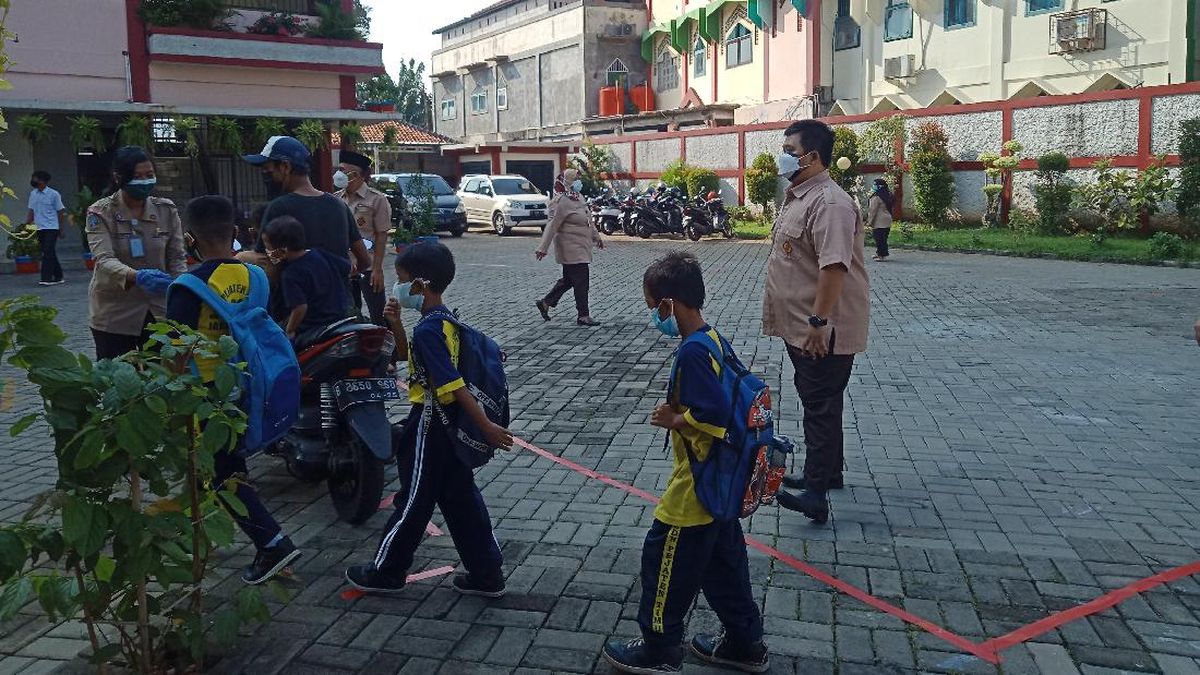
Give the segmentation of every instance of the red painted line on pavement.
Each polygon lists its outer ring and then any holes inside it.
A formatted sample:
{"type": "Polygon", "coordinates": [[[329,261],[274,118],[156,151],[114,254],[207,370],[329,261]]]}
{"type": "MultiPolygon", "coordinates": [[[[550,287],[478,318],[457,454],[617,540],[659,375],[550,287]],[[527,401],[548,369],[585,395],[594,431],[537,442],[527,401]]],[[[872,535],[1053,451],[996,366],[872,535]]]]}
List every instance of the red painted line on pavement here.
{"type": "MultiPolygon", "coordinates": [[[[888,614],[919,627],[933,635],[987,662],[999,663],[1000,659],[995,650],[984,649],[979,645],[904,610],[879,599],[855,587],[759,541],[747,535],[746,540],[748,545],[817,580],[888,614]]],[[[515,437],[514,444],[562,466],[653,503],[658,503],[659,499],[653,495],[631,485],[602,474],[560,457],[515,437]]]]}
{"type": "Polygon", "coordinates": [[[1092,615],[1110,608],[1134,596],[1161,585],[1200,573],[1200,560],[1137,581],[1099,597],[1086,603],[1054,614],[1004,635],[984,642],[981,646],[995,653],[1032,639],[1055,629],[1064,624],[1092,615]]]}
{"type": "MultiPolygon", "coordinates": [[[[406,583],[410,583],[440,576],[443,576],[456,570],[455,566],[444,566],[409,575],[406,578],[406,583]]],[[[340,596],[343,600],[352,601],[360,598],[367,594],[366,592],[355,588],[350,588],[341,592],[340,596]]]]}

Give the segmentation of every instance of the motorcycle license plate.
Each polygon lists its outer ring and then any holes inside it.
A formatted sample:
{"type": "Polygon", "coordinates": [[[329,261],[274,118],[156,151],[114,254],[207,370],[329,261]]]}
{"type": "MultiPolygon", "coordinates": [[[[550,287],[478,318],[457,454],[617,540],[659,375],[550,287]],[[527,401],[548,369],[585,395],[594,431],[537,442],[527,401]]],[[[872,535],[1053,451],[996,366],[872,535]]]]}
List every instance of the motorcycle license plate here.
{"type": "Polygon", "coordinates": [[[402,398],[395,378],[365,378],[359,379],[342,380],[333,383],[333,392],[339,410],[343,411],[352,406],[363,403],[396,400],[402,398]]]}

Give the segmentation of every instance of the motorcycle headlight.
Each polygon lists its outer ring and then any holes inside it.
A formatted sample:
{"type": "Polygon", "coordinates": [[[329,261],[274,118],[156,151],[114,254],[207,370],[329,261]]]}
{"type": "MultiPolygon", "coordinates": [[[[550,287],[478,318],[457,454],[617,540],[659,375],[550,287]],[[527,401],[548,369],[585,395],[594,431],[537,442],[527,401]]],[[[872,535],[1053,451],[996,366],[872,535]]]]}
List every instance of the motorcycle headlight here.
{"type": "Polygon", "coordinates": [[[455,206],[454,213],[458,214],[462,214],[466,212],[465,206],[461,201],[455,206]]]}

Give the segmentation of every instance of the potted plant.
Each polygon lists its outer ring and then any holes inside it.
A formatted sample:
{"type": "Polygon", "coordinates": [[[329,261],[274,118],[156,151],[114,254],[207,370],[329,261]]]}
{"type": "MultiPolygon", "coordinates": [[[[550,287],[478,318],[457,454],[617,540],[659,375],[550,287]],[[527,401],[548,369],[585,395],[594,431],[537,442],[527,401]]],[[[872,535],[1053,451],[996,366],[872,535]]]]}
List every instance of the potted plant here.
{"type": "Polygon", "coordinates": [[[247,29],[248,33],[264,35],[285,36],[294,36],[304,31],[306,24],[293,14],[282,11],[273,11],[260,17],[247,29]]]}
{"type": "Polygon", "coordinates": [[[49,119],[43,114],[31,114],[23,117],[19,120],[20,130],[20,134],[28,141],[31,146],[36,146],[48,139],[52,128],[49,119]]]}
{"type": "Polygon", "coordinates": [[[37,227],[31,223],[26,224],[14,231],[5,230],[8,236],[8,244],[6,250],[6,257],[14,261],[17,273],[26,274],[39,272],[40,248],[37,238],[37,227]]]}
{"type": "Polygon", "coordinates": [[[312,152],[326,148],[328,143],[328,132],[325,126],[320,120],[312,119],[302,121],[296,128],[294,135],[300,141],[312,152]]]}
{"type": "Polygon", "coordinates": [[[138,146],[149,149],[152,145],[153,139],[148,119],[144,115],[128,114],[117,127],[117,135],[119,146],[138,146]]]}
{"type": "Polygon", "coordinates": [[[242,129],[236,120],[225,117],[213,117],[208,120],[208,147],[212,152],[228,154],[237,156],[243,154],[242,129]]]}
{"type": "Polygon", "coordinates": [[[87,115],[81,115],[69,119],[71,123],[69,134],[69,138],[74,148],[78,151],[90,148],[97,153],[102,152],[107,148],[107,142],[104,136],[100,121],[87,115]]]}
{"type": "Polygon", "coordinates": [[[406,197],[412,221],[412,230],[418,243],[429,242],[436,242],[440,239],[435,235],[437,228],[437,216],[436,199],[431,185],[419,174],[409,180],[406,197]]]}
{"type": "Polygon", "coordinates": [[[94,270],[95,263],[88,242],[86,223],[88,210],[96,197],[89,187],[85,186],[76,194],[76,205],[69,215],[70,219],[75,225],[80,234],[82,246],[82,256],[86,269],[94,270]]]}
{"type": "Polygon", "coordinates": [[[351,150],[355,149],[357,145],[363,141],[363,131],[359,124],[352,122],[343,123],[339,128],[339,134],[341,142],[341,148],[351,150]]]}
{"type": "Polygon", "coordinates": [[[309,37],[329,39],[362,41],[366,39],[366,35],[363,29],[362,22],[355,12],[346,12],[342,10],[341,3],[336,0],[317,0],[313,6],[318,17],[318,22],[308,25],[305,32],[309,37]]]}
{"type": "Polygon", "coordinates": [[[268,139],[274,136],[281,136],[287,134],[287,130],[282,120],[275,118],[256,118],[253,133],[253,140],[257,143],[265,144],[268,139]]]}
{"type": "Polygon", "coordinates": [[[396,254],[403,254],[407,247],[413,243],[415,239],[414,231],[403,223],[401,223],[391,231],[391,239],[394,245],[396,254]]]}
{"type": "Polygon", "coordinates": [[[224,0],[142,0],[138,10],[141,18],[147,25],[167,27],[184,27],[202,30],[231,30],[227,20],[232,13],[224,0]]]}

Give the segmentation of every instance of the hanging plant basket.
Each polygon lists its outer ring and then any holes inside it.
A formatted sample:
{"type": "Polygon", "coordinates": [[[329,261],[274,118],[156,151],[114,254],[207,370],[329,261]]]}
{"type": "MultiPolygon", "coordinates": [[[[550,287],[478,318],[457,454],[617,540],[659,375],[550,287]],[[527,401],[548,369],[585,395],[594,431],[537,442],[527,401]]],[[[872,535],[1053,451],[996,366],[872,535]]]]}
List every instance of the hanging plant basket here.
{"type": "Polygon", "coordinates": [[[85,115],[70,118],[71,125],[69,133],[69,138],[72,144],[77,151],[89,148],[98,153],[103,152],[108,146],[102,130],[100,121],[96,118],[85,115]]]}
{"type": "Polygon", "coordinates": [[[38,261],[28,256],[16,256],[14,259],[17,274],[31,274],[38,273],[39,269],[39,265],[38,261]]]}
{"type": "Polygon", "coordinates": [[[138,146],[149,150],[153,143],[153,139],[148,118],[142,115],[134,114],[128,114],[117,128],[118,143],[122,146],[138,146]]]}
{"type": "Polygon", "coordinates": [[[43,114],[31,114],[20,118],[19,123],[21,135],[33,146],[37,146],[49,138],[52,130],[52,126],[48,118],[43,114]]]}

